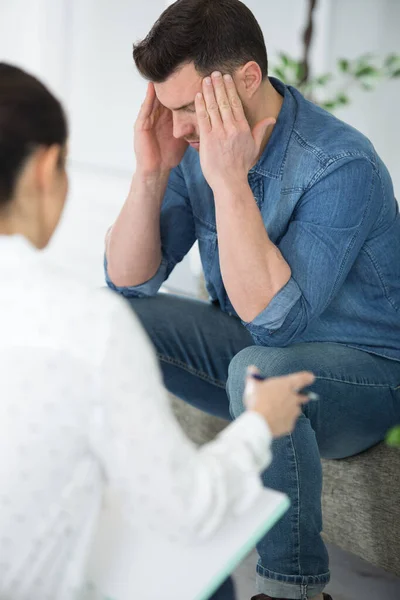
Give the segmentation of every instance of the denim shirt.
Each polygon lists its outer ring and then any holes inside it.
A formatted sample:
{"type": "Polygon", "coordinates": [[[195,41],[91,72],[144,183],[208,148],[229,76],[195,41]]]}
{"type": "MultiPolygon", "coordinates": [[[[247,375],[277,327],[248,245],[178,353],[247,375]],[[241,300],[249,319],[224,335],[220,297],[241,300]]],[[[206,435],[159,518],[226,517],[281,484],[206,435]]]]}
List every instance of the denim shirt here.
{"type": "MultiPolygon", "coordinates": [[[[295,89],[271,77],[271,82],[283,97],[282,108],[268,144],[258,163],[249,171],[248,180],[270,239],[280,250],[291,269],[292,277],[253,321],[243,323],[251,334],[256,345],[285,347],[290,344],[306,342],[329,342],[338,343],[400,361],[400,220],[390,175],[369,140],[356,130],[307,100],[295,89]]],[[[162,263],[152,279],[136,287],[116,287],[106,275],[108,285],[125,296],[150,296],[156,294],[175,266],[198,240],[203,269],[210,298],[224,311],[237,316],[224,287],[220,269],[214,200],[212,191],[203,176],[197,151],[189,148],[179,166],[171,173],[161,212],[162,263]]]]}

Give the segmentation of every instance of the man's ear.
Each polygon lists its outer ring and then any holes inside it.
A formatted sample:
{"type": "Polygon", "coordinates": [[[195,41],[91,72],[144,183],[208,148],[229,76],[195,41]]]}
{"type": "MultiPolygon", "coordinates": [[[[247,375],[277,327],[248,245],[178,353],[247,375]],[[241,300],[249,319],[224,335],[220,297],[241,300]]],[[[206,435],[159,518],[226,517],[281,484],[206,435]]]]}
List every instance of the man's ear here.
{"type": "Polygon", "coordinates": [[[247,100],[251,99],[260,87],[263,80],[262,71],[259,65],[254,61],[250,61],[238,70],[236,74],[237,85],[243,95],[247,100]]]}
{"type": "Polygon", "coordinates": [[[52,188],[56,172],[59,168],[61,157],[61,147],[56,144],[49,147],[43,147],[38,150],[36,165],[36,184],[40,190],[40,191],[45,192],[52,188]]]}

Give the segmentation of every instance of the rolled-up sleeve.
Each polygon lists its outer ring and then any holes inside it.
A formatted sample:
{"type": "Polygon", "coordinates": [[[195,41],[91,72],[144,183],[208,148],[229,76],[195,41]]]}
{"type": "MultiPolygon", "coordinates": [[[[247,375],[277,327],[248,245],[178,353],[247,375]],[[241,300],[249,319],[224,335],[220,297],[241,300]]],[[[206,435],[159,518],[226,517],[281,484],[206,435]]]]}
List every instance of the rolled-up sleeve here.
{"type": "Polygon", "coordinates": [[[106,256],[104,260],[105,278],[108,286],[115,291],[126,297],[143,297],[156,295],[161,286],[168,278],[176,265],[182,260],[192,247],[196,239],[193,215],[187,189],[180,166],[171,171],[167,189],[163,200],[160,217],[160,228],[162,259],[159,267],[156,273],[151,279],[136,286],[119,287],[114,284],[109,276],[106,256]]]}
{"type": "Polygon", "coordinates": [[[143,297],[156,295],[163,283],[167,279],[168,263],[167,259],[163,258],[155,275],[149,280],[137,286],[116,286],[110,278],[108,272],[107,259],[105,254],[104,259],[105,280],[109,288],[117,292],[126,298],[133,297],[143,297]]]}
{"type": "Polygon", "coordinates": [[[365,158],[352,158],[346,157],[333,162],[315,184],[308,189],[299,201],[285,234],[277,246],[291,269],[291,279],[274,297],[266,308],[252,322],[244,323],[252,335],[256,344],[268,346],[287,346],[304,334],[309,326],[329,305],[342,286],[356,260],[359,253],[376,221],[382,205],[382,196],[379,176],[373,164],[365,158]]]}

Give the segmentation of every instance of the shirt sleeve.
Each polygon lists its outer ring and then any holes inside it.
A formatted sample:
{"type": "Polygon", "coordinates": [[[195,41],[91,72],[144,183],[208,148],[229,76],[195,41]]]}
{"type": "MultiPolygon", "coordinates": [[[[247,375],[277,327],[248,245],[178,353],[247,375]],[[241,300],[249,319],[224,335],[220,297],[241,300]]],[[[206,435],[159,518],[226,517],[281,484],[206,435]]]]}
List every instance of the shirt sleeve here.
{"type": "Polygon", "coordinates": [[[263,417],[254,412],[247,412],[233,423],[212,442],[199,449],[184,435],[171,410],[167,393],[162,383],[160,369],[149,341],[131,309],[122,302],[112,319],[111,330],[105,357],[100,369],[98,387],[102,398],[103,416],[99,422],[102,433],[92,437],[97,440],[95,452],[102,458],[108,481],[121,493],[128,516],[134,521],[138,519],[173,536],[185,539],[206,537],[233,514],[241,512],[255,501],[262,488],[260,474],[270,462],[270,431],[263,417]]]}
{"type": "Polygon", "coordinates": [[[158,271],[151,279],[137,286],[127,287],[116,286],[109,276],[106,256],[104,260],[105,278],[108,286],[115,291],[126,297],[139,297],[152,296],[156,294],[165,280],[169,277],[175,266],[182,260],[192,247],[196,239],[193,215],[185,182],[180,166],[171,171],[167,188],[162,205],[160,217],[160,226],[162,258],[158,271]]]}
{"type": "Polygon", "coordinates": [[[264,310],[251,323],[244,323],[258,345],[286,347],[305,332],[314,319],[323,313],[338,293],[356,260],[378,216],[381,205],[379,176],[373,164],[365,158],[346,158],[334,162],[300,200],[285,235],[277,245],[291,269],[292,275],[286,286],[279,291],[264,310]]]}

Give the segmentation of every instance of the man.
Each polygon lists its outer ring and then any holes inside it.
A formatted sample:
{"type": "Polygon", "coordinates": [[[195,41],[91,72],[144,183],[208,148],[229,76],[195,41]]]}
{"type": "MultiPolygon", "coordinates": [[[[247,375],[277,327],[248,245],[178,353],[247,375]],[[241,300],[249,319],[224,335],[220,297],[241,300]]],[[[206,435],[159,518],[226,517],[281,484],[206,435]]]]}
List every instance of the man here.
{"type": "Polygon", "coordinates": [[[328,554],[321,538],[321,457],[340,458],[359,453],[382,440],[387,430],[400,418],[400,220],[390,177],[370,142],[361,134],[303,98],[299,92],[268,76],[267,54],[262,33],[252,13],[239,0],[179,0],[165,11],[144,41],[133,49],[138,70],[151,82],[135,126],[136,171],[128,198],[108,237],[106,255],[107,282],[112,288],[129,298],[156,347],[168,389],[181,398],[215,415],[236,418],[241,414],[244,376],[247,366],[254,363],[266,377],[307,369],[317,374],[313,389],[321,399],[306,406],[293,434],[274,442],[274,462],[264,476],[264,484],[289,494],[291,509],[257,547],[260,557],[257,569],[259,598],[320,599],[329,580],[328,554]],[[197,239],[211,304],[156,293],[197,239]]]}

